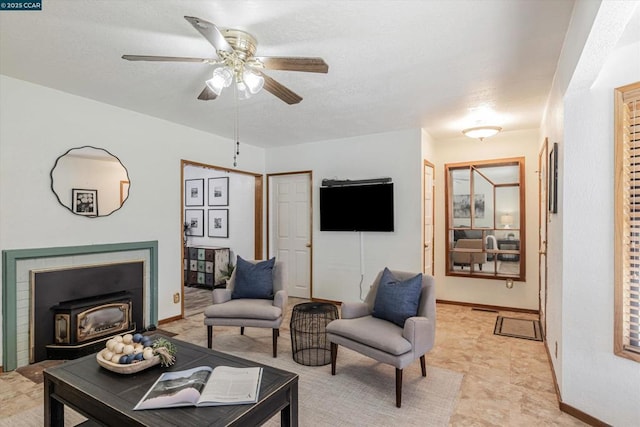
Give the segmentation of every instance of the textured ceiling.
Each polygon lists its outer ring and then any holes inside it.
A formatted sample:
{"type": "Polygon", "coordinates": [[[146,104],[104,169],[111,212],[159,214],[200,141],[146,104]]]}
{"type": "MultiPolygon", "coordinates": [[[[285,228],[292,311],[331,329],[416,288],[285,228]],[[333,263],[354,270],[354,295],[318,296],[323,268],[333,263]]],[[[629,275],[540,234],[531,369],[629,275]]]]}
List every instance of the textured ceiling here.
{"type": "Polygon", "coordinates": [[[54,0],[44,2],[41,12],[0,12],[0,73],[34,83],[231,138],[235,108],[230,89],[213,101],[196,100],[212,70],[211,66],[197,63],[131,62],[120,59],[123,54],[175,56],[215,57],[212,46],[183,18],[189,14],[212,22],[221,28],[238,28],[252,33],[258,40],[258,56],[321,56],[330,65],[328,74],[275,71],[266,73],[303,97],[301,104],[288,105],[266,91],[239,103],[240,141],[264,147],[286,145],[422,127],[436,139],[459,137],[461,129],[485,122],[502,126],[505,131],[538,128],[570,18],[574,0],[476,0],[386,1],[364,0],[282,1],[54,0]]]}

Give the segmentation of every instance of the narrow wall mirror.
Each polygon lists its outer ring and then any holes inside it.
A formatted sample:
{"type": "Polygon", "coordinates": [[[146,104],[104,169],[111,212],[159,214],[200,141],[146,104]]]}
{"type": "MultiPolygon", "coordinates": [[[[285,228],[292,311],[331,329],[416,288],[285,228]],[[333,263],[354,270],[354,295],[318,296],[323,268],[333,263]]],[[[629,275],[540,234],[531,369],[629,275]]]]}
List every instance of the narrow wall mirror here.
{"type": "Polygon", "coordinates": [[[521,281],[525,280],[525,250],[524,157],[486,161],[449,164],[445,164],[446,211],[446,275],[472,277],[491,279],[512,279],[521,281]]]}
{"type": "Polygon", "coordinates": [[[104,149],[90,146],[73,148],[57,158],[50,174],[51,178],[51,188],[61,205],[77,215],[89,217],[96,217],[107,216],[121,208],[128,197],[129,193],[130,182],[127,170],[117,157],[104,149]]]}

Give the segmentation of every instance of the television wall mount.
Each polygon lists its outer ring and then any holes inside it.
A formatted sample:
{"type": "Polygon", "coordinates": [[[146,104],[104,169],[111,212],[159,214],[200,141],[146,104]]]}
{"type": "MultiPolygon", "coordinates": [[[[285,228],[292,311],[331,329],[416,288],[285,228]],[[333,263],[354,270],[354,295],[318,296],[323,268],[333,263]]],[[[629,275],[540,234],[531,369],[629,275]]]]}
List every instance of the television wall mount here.
{"type": "Polygon", "coordinates": [[[355,180],[345,180],[323,179],[322,182],[322,186],[327,187],[339,186],[362,185],[391,183],[393,178],[386,177],[384,178],[378,178],[355,180]]]}

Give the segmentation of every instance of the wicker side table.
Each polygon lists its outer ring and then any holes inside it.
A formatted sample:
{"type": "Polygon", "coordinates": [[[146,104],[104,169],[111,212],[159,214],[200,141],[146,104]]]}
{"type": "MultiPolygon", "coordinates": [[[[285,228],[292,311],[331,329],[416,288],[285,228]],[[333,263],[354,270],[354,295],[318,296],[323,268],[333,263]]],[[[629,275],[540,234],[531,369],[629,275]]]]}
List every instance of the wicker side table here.
{"type": "Polygon", "coordinates": [[[331,360],[330,344],[327,339],[326,334],[326,325],[333,320],[338,319],[338,310],[335,304],[328,303],[310,302],[295,305],[292,310],[290,326],[292,350],[293,360],[300,364],[310,366],[318,366],[330,364],[331,360]]]}

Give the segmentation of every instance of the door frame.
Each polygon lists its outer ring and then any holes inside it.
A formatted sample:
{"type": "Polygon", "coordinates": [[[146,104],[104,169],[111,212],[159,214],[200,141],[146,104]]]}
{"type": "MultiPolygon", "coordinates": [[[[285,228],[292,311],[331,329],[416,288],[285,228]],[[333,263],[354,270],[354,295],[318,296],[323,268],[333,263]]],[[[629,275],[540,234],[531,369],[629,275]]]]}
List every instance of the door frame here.
{"type": "Polygon", "coordinates": [[[270,186],[272,177],[292,175],[308,175],[309,181],[309,216],[309,275],[309,298],[313,300],[313,170],[300,170],[302,171],[297,171],[274,173],[270,173],[266,175],[266,227],[266,246],[267,258],[273,255],[270,253],[271,225],[272,218],[270,213],[271,195],[270,186]]]}
{"type": "MultiPolygon", "coordinates": [[[[264,200],[263,191],[263,185],[264,177],[262,174],[198,162],[181,159],[180,164],[180,221],[180,247],[184,248],[183,238],[184,210],[184,170],[186,166],[191,166],[220,171],[244,175],[253,176],[255,180],[254,209],[254,259],[262,259],[263,249],[263,204],[264,200]]],[[[184,318],[184,271],[182,271],[181,278],[181,318],[184,318]]],[[[181,264],[179,265],[184,266],[184,250],[180,250],[181,264]]]]}
{"type": "Polygon", "coordinates": [[[547,320],[548,280],[547,246],[548,240],[548,231],[549,213],[547,199],[548,201],[548,179],[549,173],[547,160],[548,152],[548,139],[546,136],[538,154],[538,258],[538,269],[539,307],[538,312],[543,318],[541,323],[543,339],[546,340],[547,320]],[[541,230],[544,230],[544,240],[542,237],[541,230]],[[542,297],[543,295],[543,282],[544,284],[544,302],[542,297]],[[541,267],[544,262],[544,268],[541,267]],[[544,211],[544,215],[540,214],[544,211]]]}
{"type": "Polygon", "coordinates": [[[435,187],[436,183],[435,172],[435,165],[427,160],[423,158],[422,179],[422,208],[423,212],[422,219],[422,252],[421,257],[423,266],[422,270],[426,273],[425,269],[424,250],[426,244],[425,239],[424,218],[426,209],[425,204],[426,175],[424,171],[425,167],[431,167],[433,171],[432,200],[432,209],[431,216],[432,220],[431,247],[431,270],[430,274],[434,276],[435,270],[435,244],[435,187]]]}

